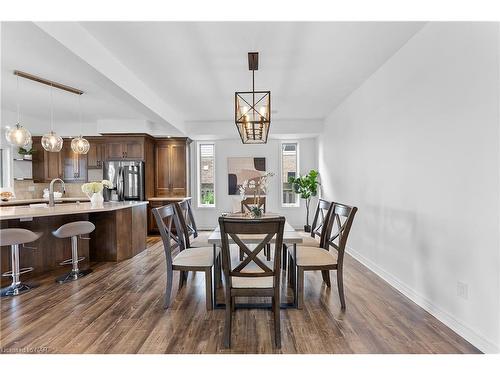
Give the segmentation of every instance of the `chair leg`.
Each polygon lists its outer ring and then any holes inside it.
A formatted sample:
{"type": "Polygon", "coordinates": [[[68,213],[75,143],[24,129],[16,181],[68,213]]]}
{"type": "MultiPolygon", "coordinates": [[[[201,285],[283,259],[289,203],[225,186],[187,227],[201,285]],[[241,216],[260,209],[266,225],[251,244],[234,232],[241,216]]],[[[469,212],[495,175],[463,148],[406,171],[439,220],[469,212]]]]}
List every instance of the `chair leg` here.
{"type": "Polygon", "coordinates": [[[281,347],[281,343],[280,310],[280,302],[279,291],[276,287],[275,291],[275,295],[273,298],[273,310],[274,318],[275,338],[276,348],[280,349],[281,347]]]}
{"type": "Polygon", "coordinates": [[[212,310],[213,308],[213,303],[212,296],[213,298],[212,289],[212,267],[210,267],[205,269],[205,276],[206,296],[206,309],[208,310],[212,310]]]}
{"type": "Polygon", "coordinates": [[[330,274],[329,270],[323,270],[321,271],[323,280],[326,284],[329,289],[331,287],[330,274]]]}
{"type": "Polygon", "coordinates": [[[271,244],[267,243],[269,244],[266,244],[267,253],[266,256],[267,261],[270,261],[271,259],[271,244]]]}
{"type": "Polygon", "coordinates": [[[288,258],[288,280],[293,290],[294,288],[295,290],[295,279],[294,277],[296,269],[295,268],[295,264],[292,256],[289,253],[288,258]]]}
{"type": "Polygon", "coordinates": [[[168,309],[169,305],[170,305],[172,288],[173,280],[173,270],[169,270],[171,271],[167,271],[167,278],[166,285],[165,298],[164,309],[168,309]]]}
{"type": "Polygon", "coordinates": [[[287,247],[284,243],[283,245],[282,254],[282,269],[286,271],[287,265],[287,253],[288,255],[287,247]]]}
{"type": "Polygon", "coordinates": [[[346,308],[345,297],[344,293],[343,280],[343,273],[342,268],[341,268],[337,270],[337,283],[339,294],[341,304],[341,308],[344,309],[346,308]]]}
{"type": "Polygon", "coordinates": [[[234,312],[235,310],[236,301],[236,297],[234,296],[232,297],[231,298],[231,311],[234,312]]]}
{"type": "Polygon", "coordinates": [[[304,300],[304,270],[299,266],[295,268],[297,269],[296,274],[297,281],[296,284],[297,292],[296,290],[297,302],[297,309],[301,309],[303,308],[304,300]]]}
{"type": "Polygon", "coordinates": [[[183,271],[179,271],[179,284],[178,289],[181,290],[184,285],[185,277],[185,272],[183,271]]]}
{"type": "Polygon", "coordinates": [[[244,255],[244,253],[242,249],[240,248],[239,252],[240,256],[239,254],[239,260],[242,261],[243,261],[244,255]]]}
{"type": "Polygon", "coordinates": [[[231,293],[227,291],[225,301],[226,306],[225,311],[225,316],[224,337],[224,347],[226,348],[230,348],[231,344],[231,334],[232,306],[230,294],[231,293]]]}

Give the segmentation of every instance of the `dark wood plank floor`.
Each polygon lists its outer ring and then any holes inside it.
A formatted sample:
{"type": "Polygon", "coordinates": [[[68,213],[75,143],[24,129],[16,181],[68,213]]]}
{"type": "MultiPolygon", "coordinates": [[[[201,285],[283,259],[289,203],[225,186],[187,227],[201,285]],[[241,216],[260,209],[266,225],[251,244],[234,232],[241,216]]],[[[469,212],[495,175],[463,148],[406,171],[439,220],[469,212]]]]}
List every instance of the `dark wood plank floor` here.
{"type": "MultiPolygon", "coordinates": [[[[305,306],[303,310],[288,309],[281,312],[282,326],[282,349],[275,351],[272,337],[273,325],[270,309],[242,309],[236,311],[233,325],[232,350],[224,350],[222,342],[224,310],[205,311],[204,274],[190,273],[187,285],[179,292],[174,288],[175,299],[169,310],[162,309],[165,278],[164,250],[157,236],[148,240],[148,249],[134,258],[117,264],[107,263],[94,264],[92,274],[76,282],[63,285],[54,284],[54,274],[35,280],[41,284],[37,289],[19,297],[1,300],[0,339],[0,352],[89,353],[479,353],[477,349],[390,286],[348,255],[345,270],[347,309],[341,312],[336,285],[326,289],[319,272],[307,272],[305,282],[305,306]]],[[[290,292],[284,284],[283,300],[292,298],[290,292]]],[[[203,231],[200,238],[206,238],[208,233],[203,231]]]]}

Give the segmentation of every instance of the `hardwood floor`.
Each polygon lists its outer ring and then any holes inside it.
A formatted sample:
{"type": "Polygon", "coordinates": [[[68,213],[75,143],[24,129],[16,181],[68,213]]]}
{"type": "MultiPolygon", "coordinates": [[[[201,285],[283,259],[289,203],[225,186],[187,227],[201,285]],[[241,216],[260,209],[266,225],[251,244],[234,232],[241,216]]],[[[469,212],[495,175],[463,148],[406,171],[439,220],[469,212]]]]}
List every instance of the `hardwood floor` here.
{"type": "MultiPolygon", "coordinates": [[[[303,310],[289,309],[281,311],[282,327],[282,348],[275,351],[272,336],[273,331],[271,311],[267,309],[236,309],[233,322],[232,350],[224,350],[223,343],[224,310],[205,311],[204,273],[190,273],[186,286],[178,293],[175,280],[171,307],[165,311],[162,306],[165,281],[165,267],[163,249],[158,237],[149,237],[147,250],[131,259],[118,263],[100,263],[92,265],[94,272],[77,282],[59,285],[54,282],[54,277],[64,270],[35,280],[41,284],[38,288],[16,298],[1,299],[0,340],[0,352],[83,353],[479,353],[477,349],[390,286],[351,257],[346,257],[344,274],[347,309],[342,313],[335,282],[329,290],[323,283],[320,272],[307,272],[305,280],[305,305],[303,310]]],[[[291,297],[291,292],[284,286],[283,300],[291,297]]],[[[201,239],[206,238],[209,232],[201,232],[201,239]]]]}

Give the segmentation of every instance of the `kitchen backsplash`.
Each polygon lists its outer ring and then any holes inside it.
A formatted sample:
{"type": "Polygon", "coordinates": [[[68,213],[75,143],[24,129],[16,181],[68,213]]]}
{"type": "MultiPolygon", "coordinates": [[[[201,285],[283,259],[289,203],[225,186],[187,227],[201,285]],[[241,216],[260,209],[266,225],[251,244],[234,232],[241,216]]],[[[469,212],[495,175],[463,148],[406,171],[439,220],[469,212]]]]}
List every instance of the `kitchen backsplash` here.
{"type": "MultiPolygon", "coordinates": [[[[49,188],[49,183],[35,183],[32,181],[23,181],[15,180],[14,183],[14,190],[16,199],[32,199],[41,198],[43,195],[43,191],[45,188],[49,188]],[[30,187],[34,187],[31,190],[30,189],[30,187]]],[[[85,195],[81,190],[82,183],[65,183],[65,189],[66,193],[65,193],[64,197],[70,198],[75,197],[84,197],[85,195]]],[[[56,191],[61,191],[61,185],[58,183],[56,183],[54,189],[56,191]]]]}

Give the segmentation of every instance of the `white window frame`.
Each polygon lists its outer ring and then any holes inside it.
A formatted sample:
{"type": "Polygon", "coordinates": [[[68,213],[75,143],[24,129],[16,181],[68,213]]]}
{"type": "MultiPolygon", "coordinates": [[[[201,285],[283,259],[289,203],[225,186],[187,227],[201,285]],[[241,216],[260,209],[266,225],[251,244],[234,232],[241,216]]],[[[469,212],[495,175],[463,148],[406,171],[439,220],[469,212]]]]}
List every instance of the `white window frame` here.
{"type": "Polygon", "coordinates": [[[216,198],[216,151],[215,142],[199,141],[197,144],[197,203],[197,208],[216,208],[217,199],[216,198]],[[201,197],[201,147],[204,145],[209,145],[213,146],[213,156],[214,160],[213,164],[214,182],[214,204],[203,204],[201,197]]]}
{"type": "Polygon", "coordinates": [[[295,203],[283,203],[283,183],[286,181],[283,181],[283,144],[296,144],[297,162],[296,172],[296,176],[298,176],[300,172],[300,144],[298,140],[282,140],[280,143],[280,147],[279,151],[280,155],[280,176],[279,197],[280,203],[282,208],[293,208],[300,207],[300,198],[298,194],[296,194],[297,198],[295,203]]]}

